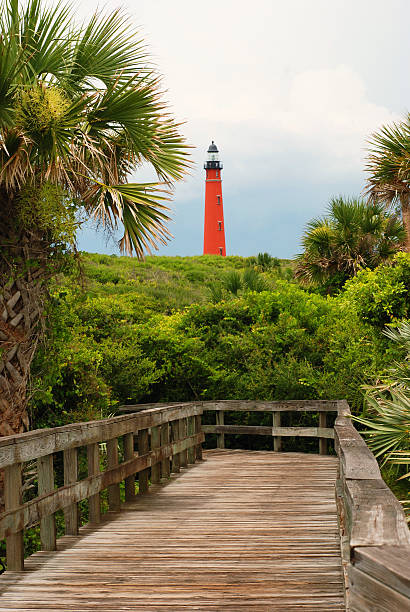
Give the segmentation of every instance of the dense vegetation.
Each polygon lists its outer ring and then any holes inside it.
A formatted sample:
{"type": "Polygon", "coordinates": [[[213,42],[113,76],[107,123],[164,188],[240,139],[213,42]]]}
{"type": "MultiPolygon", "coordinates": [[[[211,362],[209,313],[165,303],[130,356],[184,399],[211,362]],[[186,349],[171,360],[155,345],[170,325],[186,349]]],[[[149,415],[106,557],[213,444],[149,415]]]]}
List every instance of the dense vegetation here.
{"type": "MultiPolygon", "coordinates": [[[[169,240],[167,201],[173,184],[183,177],[189,165],[187,147],[161,90],[160,75],[152,65],[144,42],[135,30],[130,18],[118,10],[108,14],[98,11],[79,25],[73,6],[59,2],[53,7],[41,0],[1,0],[0,11],[0,301],[3,316],[0,337],[0,435],[19,433],[30,427],[26,392],[30,368],[41,333],[49,279],[63,268],[66,252],[75,252],[75,237],[80,218],[91,217],[109,230],[123,228],[120,250],[138,255],[169,240]],[[155,173],[158,180],[150,183],[128,182],[144,161],[155,173]]],[[[0,508],[2,490],[0,473],[0,508]]]]}
{"type": "Polygon", "coordinates": [[[302,241],[304,252],[297,257],[296,275],[303,283],[316,285],[324,293],[334,293],[342,288],[346,281],[356,275],[358,271],[367,268],[373,269],[383,263],[388,262],[395,253],[401,250],[406,238],[406,232],[399,216],[386,210],[385,206],[381,203],[352,198],[337,197],[330,200],[326,216],[313,219],[307,226],[302,241]]]}
{"type": "Polygon", "coordinates": [[[335,297],[323,296],[300,287],[290,276],[289,261],[259,273],[254,260],[237,257],[150,257],[143,263],[131,258],[100,255],[85,255],[82,283],[71,276],[62,277],[55,283],[50,311],[50,339],[38,354],[33,371],[32,407],[35,426],[53,425],[113,413],[122,403],[222,398],[276,399],[291,398],[347,398],[357,413],[363,406],[362,384],[373,382],[402,353],[381,332],[384,326],[409,317],[410,257],[402,253],[397,255],[393,264],[361,272],[346,284],[344,291],[335,297]],[[250,269],[262,282],[258,292],[241,285],[236,295],[224,288],[231,273],[248,274],[250,269]],[[221,288],[219,302],[215,295],[215,286],[221,288]]]}

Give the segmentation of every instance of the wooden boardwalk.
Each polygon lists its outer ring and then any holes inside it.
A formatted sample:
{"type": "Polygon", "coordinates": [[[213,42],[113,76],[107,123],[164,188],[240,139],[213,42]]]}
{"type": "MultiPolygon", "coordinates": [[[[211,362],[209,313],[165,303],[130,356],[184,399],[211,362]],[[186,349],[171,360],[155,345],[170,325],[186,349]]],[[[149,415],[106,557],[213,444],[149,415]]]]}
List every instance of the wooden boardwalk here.
{"type": "Polygon", "coordinates": [[[205,461],[183,470],[166,483],[152,486],[147,494],[125,504],[119,513],[107,513],[105,521],[94,528],[82,528],[80,537],[65,536],[58,541],[58,552],[38,552],[27,560],[25,573],[8,572],[0,578],[0,610],[133,611],[276,611],[310,612],[344,610],[343,584],[334,490],[337,465],[337,457],[289,453],[213,450],[204,453],[205,461]]]}

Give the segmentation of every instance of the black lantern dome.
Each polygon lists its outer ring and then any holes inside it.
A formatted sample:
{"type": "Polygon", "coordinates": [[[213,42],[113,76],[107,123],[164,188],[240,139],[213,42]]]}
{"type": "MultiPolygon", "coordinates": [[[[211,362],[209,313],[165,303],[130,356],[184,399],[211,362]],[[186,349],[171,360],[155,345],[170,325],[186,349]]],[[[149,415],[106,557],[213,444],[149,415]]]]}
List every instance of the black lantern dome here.
{"type": "Polygon", "coordinates": [[[207,160],[204,165],[204,169],[222,169],[223,165],[219,159],[219,152],[216,144],[212,141],[208,148],[207,155],[207,160]]]}

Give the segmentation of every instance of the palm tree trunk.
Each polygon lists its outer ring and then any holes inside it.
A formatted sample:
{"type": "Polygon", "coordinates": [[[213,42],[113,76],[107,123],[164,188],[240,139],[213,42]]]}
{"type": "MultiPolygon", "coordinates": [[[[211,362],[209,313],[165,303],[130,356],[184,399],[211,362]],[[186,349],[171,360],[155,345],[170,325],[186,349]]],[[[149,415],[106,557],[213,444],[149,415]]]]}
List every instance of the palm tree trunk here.
{"type": "Polygon", "coordinates": [[[30,366],[37,344],[39,335],[38,322],[39,312],[26,278],[9,281],[7,285],[0,288],[1,315],[0,320],[0,347],[1,351],[0,368],[0,436],[5,436],[23,432],[29,428],[26,394],[30,366]]]}
{"type": "Polygon", "coordinates": [[[402,219],[404,227],[405,227],[406,233],[405,251],[410,254],[410,199],[408,194],[401,196],[402,219]]]}
{"type": "Polygon", "coordinates": [[[26,393],[31,363],[42,331],[43,307],[46,296],[45,278],[47,274],[46,261],[47,252],[44,252],[44,243],[41,236],[35,231],[15,232],[11,215],[1,214],[0,219],[0,389],[0,437],[23,432],[29,428],[26,393]]]}

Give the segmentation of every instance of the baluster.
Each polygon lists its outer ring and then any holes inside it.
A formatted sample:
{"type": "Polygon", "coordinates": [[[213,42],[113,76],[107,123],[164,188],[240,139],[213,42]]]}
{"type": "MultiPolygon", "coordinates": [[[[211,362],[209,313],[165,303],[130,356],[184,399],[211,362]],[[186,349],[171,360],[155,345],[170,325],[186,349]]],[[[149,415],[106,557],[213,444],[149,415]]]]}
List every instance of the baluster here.
{"type": "MultiPolygon", "coordinates": [[[[107,465],[108,469],[117,467],[119,465],[118,448],[118,438],[114,438],[107,441],[107,465]]],[[[109,511],[118,511],[120,508],[120,487],[119,482],[108,486],[108,495],[109,511]]]]}
{"type": "MultiPolygon", "coordinates": [[[[184,440],[186,438],[187,432],[186,434],[187,428],[187,422],[186,418],[183,418],[179,420],[180,427],[180,431],[179,436],[180,436],[180,440],[184,440]]],[[[180,467],[186,467],[188,462],[187,455],[187,450],[183,450],[180,454],[180,467]]]]}
{"type": "MultiPolygon", "coordinates": [[[[327,446],[328,446],[326,438],[321,438],[320,436],[319,441],[319,454],[324,455],[328,454],[327,453],[327,446]]],[[[326,428],[327,426],[327,416],[326,412],[320,412],[319,415],[319,428],[326,428]]]]}
{"type": "MultiPolygon", "coordinates": [[[[188,417],[187,420],[187,432],[188,436],[192,436],[194,433],[194,417],[188,417]]],[[[193,445],[188,448],[188,463],[192,464],[195,463],[195,448],[193,445]]],[[[190,441],[190,444],[192,444],[192,441],[190,441]]]]}
{"type": "MultiPolygon", "coordinates": [[[[180,436],[179,437],[180,425],[179,420],[171,421],[171,428],[172,442],[175,443],[179,442],[180,436]]],[[[172,457],[172,472],[176,473],[180,472],[180,453],[175,453],[172,457]]]]}
{"type": "MultiPolygon", "coordinates": [[[[77,482],[78,478],[78,448],[73,448],[71,449],[67,449],[63,452],[64,474],[64,485],[68,485],[77,482]]],[[[64,508],[65,532],[68,535],[78,535],[78,527],[79,521],[78,504],[75,502],[68,505],[64,508]]]]}
{"type": "MultiPolygon", "coordinates": [[[[139,456],[146,455],[149,451],[149,438],[148,429],[143,429],[138,431],[138,452],[139,456]]],[[[138,475],[139,485],[139,494],[144,494],[148,491],[149,487],[149,468],[140,471],[138,475]]]]}
{"type": "MultiPolygon", "coordinates": [[[[221,449],[225,448],[225,434],[223,433],[218,433],[217,436],[217,448],[221,448],[221,449]]],[[[224,424],[224,413],[221,409],[221,411],[216,411],[216,425],[223,426],[224,424]]]]}
{"type": "MultiPolygon", "coordinates": [[[[273,412],[273,427],[276,428],[280,428],[281,426],[281,413],[279,412],[273,412]]],[[[274,451],[278,452],[282,450],[282,438],[279,436],[274,436],[274,451]]]]}
{"type": "MultiPolygon", "coordinates": [[[[14,510],[22,504],[22,483],[21,464],[17,463],[6,467],[4,471],[4,493],[5,511],[14,510]]],[[[6,537],[6,546],[7,568],[10,571],[24,571],[24,555],[23,530],[6,537]]]]}
{"type": "MultiPolygon", "coordinates": [[[[195,432],[196,434],[200,434],[202,430],[201,417],[200,413],[199,415],[194,416],[195,422],[195,432]]],[[[197,460],[202,460],[202,444],[200,443],[195,447],[196,457],[197,460]]]]}
{"type": "MultiPolygon", "coordinates": [[[[151,428],[151,450],[155,450],[159,448],[161,444],[160,435],[160,427],[156,426],[151,428]]],[[[160,481],[160,476],[161,466],[160,462],[155,462],[151,467],[151,484],[158,484],[160,481]]]]}
{"type": "MultiPolygon", "coordinates": [[[[132,432],[124,435],[123,439],[124,447],[124,460],[126,461],[130,460],[134,458],[134,435],[132,432]]],[[[125,478],[125,501],[133,501],[135,498],[135,473],[125,478]]]]}
{"type": "MultiPolygon", "coordinates": [[[[38,492],[39,496],[54,491],[54,480],[53,455],[51,454],[37,459],[38,481],[38,492]]],[[[56,550],[56,533],[55,514],[48,515],[40,520],[40,538],[42,550],[49,551],[56,550]]]]}
{"type": "MultiPolygon", "coordinates": [[[[170,441],[170,431],[169,424],[168,422],[161,425],[161,446],[168,445],[170,441]]],[[[169,457],[162,458],[161,466],[162,478],[170,478],[170,461],[169,457]]]]}
{"type": "MultiPolygon", "coordinates": [[[[88,476],[94,476],[100,474],[100,464],[99,443],[94,443],[87,446],[88,472],[88,476]]],[[[89,506],[89,522],[97,524],[101,521],[101,513],[100,494],[98,493],[88,498],[89,506]]]]}

